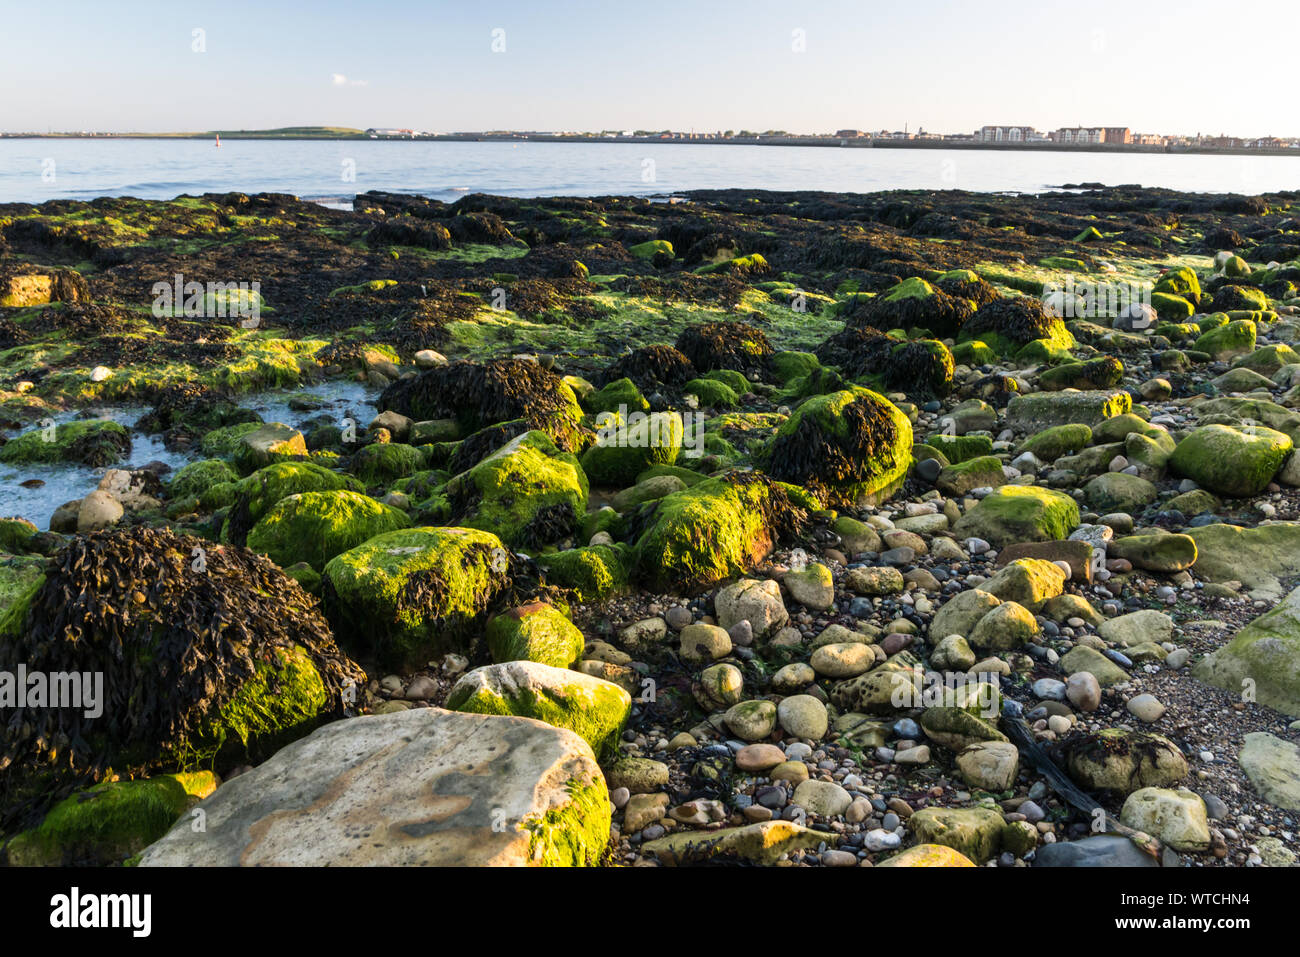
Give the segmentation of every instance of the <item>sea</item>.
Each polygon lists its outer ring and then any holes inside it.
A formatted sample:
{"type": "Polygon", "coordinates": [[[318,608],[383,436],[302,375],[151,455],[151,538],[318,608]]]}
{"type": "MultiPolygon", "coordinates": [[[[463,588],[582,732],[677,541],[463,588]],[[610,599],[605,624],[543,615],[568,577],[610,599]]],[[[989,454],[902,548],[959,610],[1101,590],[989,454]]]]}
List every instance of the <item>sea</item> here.
{"type": "Polygon", "coordinates": [[[687,190],[729,188],[863,192],[898,189],[956,189],[981,192],[1032,193],[1074,184],[1135,185],[1198,192],[1256,193],[1300,189],[1300,155],[1152,154],[984,150],[898,149],[694,144],[324,140],[223,140],[107,138],[0,138],[0,203],[122,196],[157,199],[214,192],[283,192],[349,209],[355,195],[372,189],[419,194],[447,201],[475,192],[521,197],[630,195],[664,197],[687,190]]]}

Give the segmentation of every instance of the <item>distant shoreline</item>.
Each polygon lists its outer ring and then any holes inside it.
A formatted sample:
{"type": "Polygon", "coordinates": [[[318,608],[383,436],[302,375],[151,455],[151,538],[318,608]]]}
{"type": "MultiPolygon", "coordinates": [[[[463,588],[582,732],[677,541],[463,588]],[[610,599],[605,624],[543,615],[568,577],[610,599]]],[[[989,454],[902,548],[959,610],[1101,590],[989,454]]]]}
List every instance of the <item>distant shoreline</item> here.
{"type": "Polygon", "coordinates": [[[1114,153],[1287,156],[1300,157],[1300,148],[1276,148],[1191,146],[1159,146],[1132,144],[1064,144],[1052,142],[993,143],[987,142],[931,140],[895,140],[822,136],[792,137],[666,139],[655,136],[577,136],[468,133],[443,134],[414,137],[373,137],[363,133],[261,133],[254,131],[210,131],[194,133],[116,133],[94,134],[70,133],[0,133],[0,139],[154,140],[173,139],[211,140],[217,136],[229,140],[305,141],[312,140],[332,140],[394,142],[453,142],[558,143],[628,145],[695,145],[794,146],[857,149],[909,149],[1094,153],[1114,153]]]}

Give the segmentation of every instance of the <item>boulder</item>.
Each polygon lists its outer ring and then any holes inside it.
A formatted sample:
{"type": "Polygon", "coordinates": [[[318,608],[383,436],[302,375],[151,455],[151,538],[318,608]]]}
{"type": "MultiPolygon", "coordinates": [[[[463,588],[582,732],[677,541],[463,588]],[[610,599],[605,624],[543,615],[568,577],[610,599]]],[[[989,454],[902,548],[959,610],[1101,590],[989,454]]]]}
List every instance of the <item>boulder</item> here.
{"type": "Polygon", "coordinates": [[[332,723],[283,750],[263,764],[225,783],[200,805],[206,816],[204,829],[195,831],[186,818],[143,853],[140,866],[579,866],[596,864],[608,840],[612,812],[603,778],[587,742],[570,731],[525,718],[455,713],[437,708],[418,708],[381,716],[366,716],[332,723]]]}

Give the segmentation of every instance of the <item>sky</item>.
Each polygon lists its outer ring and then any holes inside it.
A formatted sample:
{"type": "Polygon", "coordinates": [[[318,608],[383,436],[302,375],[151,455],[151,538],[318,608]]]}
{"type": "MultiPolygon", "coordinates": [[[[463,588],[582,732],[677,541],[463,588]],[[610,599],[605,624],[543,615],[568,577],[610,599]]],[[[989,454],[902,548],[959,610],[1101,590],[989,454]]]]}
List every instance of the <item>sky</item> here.
{"type": "Polygon", "coordinates": [[[193,131],[311,125],[409,128],[430,131],[647,129],[824,132],[845,128],[969,132],[986,123],[1035,126],[1127,126],[1138,132],[1300,136],[1300,117],[1290,106],[1295,67],[1269,38],[1294,34],[1300,18],[1296,0],[1185,0],[1175,6],[1143,0],[997,0],[932,0],[765,2],[761,0],[666,0],[413,2],[409,0],[310,3],[63,0],[5,4],[2,31],[9,38],[0,61],[0,131],[193,131]]]}

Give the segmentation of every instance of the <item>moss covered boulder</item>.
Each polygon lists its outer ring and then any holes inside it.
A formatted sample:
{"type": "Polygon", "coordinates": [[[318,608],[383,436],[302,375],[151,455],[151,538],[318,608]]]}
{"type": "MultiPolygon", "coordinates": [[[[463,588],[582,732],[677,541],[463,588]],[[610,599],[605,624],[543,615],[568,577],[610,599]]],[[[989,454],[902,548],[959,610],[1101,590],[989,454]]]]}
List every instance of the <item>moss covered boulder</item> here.
{"type": "Polygon", "coordinates": [[[920,843],[945,846],[952,849],[974,863],[983,863],[998,853],[1004,822],[1000,812],[990,808],[935,808],[919,810],[908,819],[908,827],[920,843]]]}
{"type": "Polygon", "coordinates": [[[1082,391],[1041,392],[1017,396],[1011,399],[1007,407],[1007,425],[1014,430],[1032,434],[1054,426],[1081,424],[1094,428],[1108,418],[1129,412],[1132,407],[1132,398],[1128,393],[1120,391],[1082,391]]]}
{"type": "Polygon", "coordinates": [[[304,561],[319,572],[331,558],[360,544],[377,535],[409,526],[410,522],[405,513],[360,493],[344,490],[300,493],[280,500],[253,526],[247,537],[247,547],[264,554],[282,568],[304,561]]]}
{"type": "Polygon", "coordinates": [[[1127,795],[1146,787],[1171,787],[1185,778],[1189,770],[1188,762],[1179,748],[1167,738],[1154,733],[1111,728],[1072,741],[1067,752],[1067,770],[1075,781],[1087,790],[1105,790],[1127,795]]]}
{"type": "Polygon", "coordinates": [[[941,470],[935,482],[935,486],[946,495],[958,496],[977,488],[1002,486],[1007,481],[1001,460],[994,456],[983,456],[947,466],[941,470]]]}
{"type": "Polygon", "coordinates": [[[631,711],[631,698],[627,691],[613,683],[578,672],[531,661],[511,661],[475,669],[462,677],[453,688],[445,704],[448,710],[484,714],[529,717],[575,732],[587,742],[598,756],[611,756],[616,752],[618,738],[631,711]]]}
{"type": "Polygon", "coordinates": [[[523,547],[540,546],[571,535],[586,511],[588,488],[587,477],[575,456],[559,450],[542,431],[530,431],[516,437],[469,469],[449,480],[446,487],[457,522],[465,527],[491,531],[508,544],[523,547]]]}
{"type": "Polygon", "coordinates": [[[1255,348],[1257,332],[1255,322],[1248,320],[1234,320],[1208,331],[1195,340],[1194,349],[1209,354],[1214,360],[1223,360],[1251,353],[1255,348]]]}
{"type": "Polygon", "coordinates": [[[219,490],[225,490],[231,503],[222,531],[223,540],[243,545],[248,533],[258,520],[278,502],[291,495],[309,492],[345,490],[363,493],[363,487],[356,479],[334,472],[318,464],[307,462],[288,462],[268,466],[253,473],[227,489],[225,482],[214,486],[204,495],[204,499],[219,490]]]}
{"type": "Polygon", "coordinates": [[[99,467],[115,464],[123,459],[131,451],[131,438],[127,428],[111,420],[89,420],[64,423],[57,426],[43,427],[21,434],[0,447],[0,463],[11,465],[49,464],[67,462],[99,467]]]}
{"type": "Polygon", "coordinates": [[[1083,489],[1086,502],[1093,508],[1102,512],[1121,512],[1135,514],[1156,500],[1159,491],[1153,483],[1137,476],[1121,472],[1108,472],[1090,479],[1083,489]]]}
{"type": "Polygon", "coordinates": [[[512,558],[497,536],[479,529],[420,527],[385,533],[331,559],[323,569],[322,596],[326,612],[343,644],[375,657],[388,668],[415,667],[438,655],[473,649],[492,606],[510,590],[512,558]]]}
{"type": "Polygon", "coordinates": [[[559,610],[546,602],[531,602],[499,614],[489,621],[486,631],[487,645],[494,662],[531,661],[559,668],[570,668],[581,656],[584,644],[582,632],[559,610]]]}
{"type": "Polygon", "coordinates": [[[436,708],[418,708],[380,716],[367,716],[333,723],[278,753],[271,760],[225,783],[203,803],[207,827],[196,832],[185,818],[140,856],[141,867],[212,866],[590,866],[598,863],[610,836],[611,808],[605,782],[589,745],[575,733],[524,718],[458,713],[436,708]]]}
{"type": "Polygon", "coordinates": [[[174,499],[183,499],[191,496],[198,497],[209,491],[212,487],[220,484],[237,482],[240,475],[223,459],[206,459],[201,461],[189,463],[178,470],[169,478],[166,488],[168,495],[174,499]]]}
{"type": "Polygon", "coordinates": [[[770,475],[782,481],[825,492],[835,498],[855,502],[881,501],[899,487],[910,467],[913,432],[907,416],[885,398],[865,388],[855,387],[808,399],[779,427],[770,441],[756,456],[760,466],[770,475]]]}
{"type": "Polygon", "coordinates": [[[1293,451],[1293,441],[1285,434],[1259,425],[1240,429],[1225,425],[1212,424],[1199,427],[1179,442],[1169,459],[1169,467],[1177,474],[1191,479],[1212,492],[1233,497],[1248,497],[1262,492],[1293,451]]]}
{"type": "Polygon", "coordinates": [[[545,573],[547,582],[571,590],[578,601],[585,602],[600,601],[627,588],[631,555],[629,546],[621,543],[611,545],[598,545],[541,554],[535,559],[545,573]]]}
{"type": "Polygon", "coordinates": [[[637,574],[650,588],[698,590],[722,580],[749,571],[766,558],[779,541],[800,527],[807,512],[793,502],[787,488],[757,473],[732,472],[669,495],[644,507],[635,520],[641,531],[634,545],[633,564],[637,574]]]}
{"type": "Polygon", "coordinates": [[[1036,433],[1021,443],[1017,451],[1021,453],[1030,452],[1042,462],[1051,462],[1065,455],[1076,453],[1087,447],[1092,440],[1092,429],[1086,424],[1079,423],[1054,426],[1036,433]]]}
{"type": "Polygon", "coordinates": [[[658,412],[648,415],[634,414],[625,423],[611,418],[598,428],[596,442],[582,455],[581,466],[588,479],[597,486],[622,487],[632,483],[641,472],[656,465],[673,465],[682,453],[684,427],[681,415],[675,412],[658,412]]]}
{"type": "Polygon", "coordinates": [[[350,466],[352,472],[367,486],[386,485],[398,479],[410,476],[425,468],[425,458],[419,449],[412,445],[382,442],[372,444],[359,449],[352,459],[350,466]]]}
{"type": "Polygon", "coordinates": [[[1193,668],[1192,674],[1200,680],[1238,695],[1251,690],[1258,702],[1291,717],[1300,717],[1300,588],[1290,592],[1282,602],[1244,627],[1225,645],[1200,660],[1193,668]]]}
{"type": "Polygon", "coordinates": [[[63,786],[92,784],[105,769],[168,771],[204,767],[219,770],[265,758],[278,747],[309,731],[326,716],[341,716],[366,680],[362,670],[339,651],[314,599],[266,559],[246,549],[159,530],[136,528],[101,532],[74,538],[57,554],[50,569],[0,620],[0,661],[24,661],[32,672],[98,674],[103,683],[82,689],[83,708],[55,708],[36,702],[6,712],[12,718],[0,730],[0,754],[15,762],[0,779],[0,809],[11,809],[32,796],[24,791],[37,778],[41,799],[64,796],[63,786]]]}
{"type": "Polygon", "coordinates": [[[1074,499],[1063,493],[1039,487],[1010,485],[1001,487],[983,499],[956,522],[954,532],[959,537],[979,537],[998,547],[1023,542],[1041,542],[1065,539],[1080,523],[1079,507],[1074,499]]]}
{"type": "Polygon", "coordinates": [[[232,457],[236,466],[245,474],[277,462],[302,458],[307,455],[305,439],[301,432],[281,423],[264,423],[240,435],[234,446],[232,457]]]}
{"type": "Polygon", "coordinates": [[[163,836],[182,814],[215,791],[219,778],[209,770],[124,781],[106,781],[64,799],[49,810],[40,825],[17,835],[3,847],[3,856],[9,866],[103,866],[123,863],[163,836]]]}

